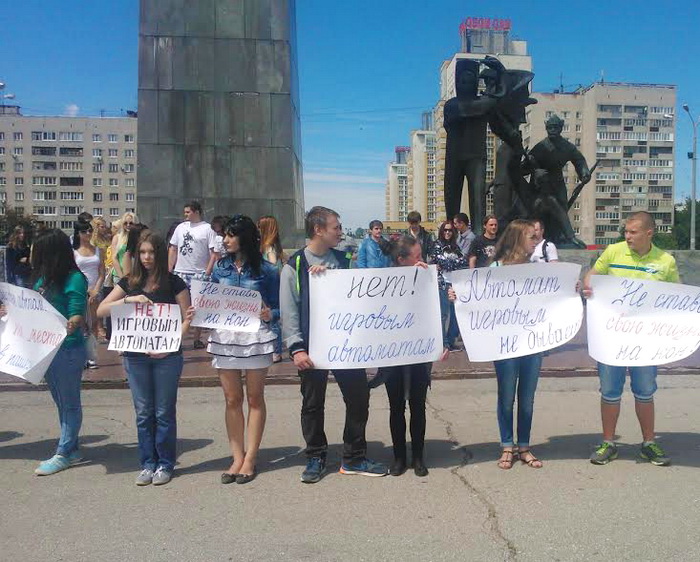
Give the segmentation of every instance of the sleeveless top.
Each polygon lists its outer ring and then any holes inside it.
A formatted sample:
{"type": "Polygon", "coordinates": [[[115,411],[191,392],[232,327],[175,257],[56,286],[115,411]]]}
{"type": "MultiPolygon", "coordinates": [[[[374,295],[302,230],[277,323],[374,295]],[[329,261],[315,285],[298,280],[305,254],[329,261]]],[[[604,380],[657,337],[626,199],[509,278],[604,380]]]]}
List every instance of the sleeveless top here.
{"type": "Polygon", "coordinates": [[[101,261],[101,257],[99,248],[95,248],[95,254],[92,256],[84,256],[79,253],[78,250],[74,250],[74,255],[76,264],[80,270],[86,277],[88,284],[88,288],[91,289],[96,285],[99,275],[99,268],[101,261]]]}

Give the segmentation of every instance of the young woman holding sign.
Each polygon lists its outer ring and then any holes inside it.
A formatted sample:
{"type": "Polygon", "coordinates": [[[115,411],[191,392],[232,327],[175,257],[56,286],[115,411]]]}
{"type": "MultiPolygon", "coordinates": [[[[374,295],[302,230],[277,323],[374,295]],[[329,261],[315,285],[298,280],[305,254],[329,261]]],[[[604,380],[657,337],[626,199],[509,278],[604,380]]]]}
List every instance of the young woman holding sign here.
{"type": "MultiPolygon", "coordinates": [[[[531,452],[529,442],[533,416],[534,398],[542,361],[542,352],[525,356],[494,361],[498,386],[498,399],[497,414],[501,440],[502,454],[497,465],[503,469],[510,469],[518,458],[525,464],[533,468],[541,468],[544,464],[531,452]],[[517,448],[513,438],[513,418],[516,393],[518,401],[517,430],[517,448]]],[[[534,224],[530,221],[517,219],[511,222],[505,230],[496,247],[491,267],[528,263],[537,245],[534,224]]]]}
{"type": "Polygon", "coordinates": [[[207,351],[214,356],[212,366],[218,370],[226,402],[225,417],[227,434],[233,458],[232,466],[220,476],[222,484],[246,484],[257,476],[256,461],[266,421],[266,407],[264,397],[265,378],[269,367],[272,363],[277,335],[270,328],[271,323],[279,319],[279,275],[277,269],[263,258],[260,249],[260,233],[254,222],[248,216],[236,215],[225,226],[223,243],[228,253],[216,263],[211,274],[212,282],[254,290],[261,293],[262,303],[260,317],[262,321],[257,332],[238,332],[221,329],[214,330],[210,336],[207,351]],[[244,430],[246,426],[243,409],[244,392],[242,378],[244,372],[248,407],[247,452],[245,448],[244,430]]]}
{"type": "MultiPolygon", "coordinates": [[[[379,368],[378,377],[385,378],[385,385],[390,407],[390,429],[392,437],[394,458],[389,470],[390,475],[399,476],[407,470],[406,430],[405,407],[408,400],[410,412],[410,426],[412,457],[411,465],[416,475],[422,477],[429,475],[424,460],[424,445],[426,426],[426,418],[425,411],[428,386],[430,387],[432,363],[422,363],[379,368]]],[[[414,266],[426,268],[427,264],[422,261],[420,242],[415,238],[406,235],[391,243],[390,250],[394,266],[414,266]]],[[[450,300],[455,300],[455,293],[450,286],[446,291],[450,300]]],[[[449,354],[449,349],[446,345],[441,360],[446,359],[449,354]]]]}
{"type": "MultiPolygon", "coordinates": [[[[123,359],[135,408],[140,462],[142,469],[136,479],[136,485],[143,486],[150,484],[161,485],[170,481],[176,460],[176,404],[179,381],[183,366],[182,352],[172,353],[146,353],[124,352],[123,359]]],[[[136,246],[134,264],[128,276],[122,278],[98,308],[98,317],[108,317],[112,306],[127,303],[166,303],[179,305],[183,319],[182,330],[183,337],[188,330],[194,311],[190,304],[190,295],[186,285],[179,277],[168,272],[168,247],[166,241],[159,235],[151,231],[144,231],[136,246]]]]}
{"type": "Polygon", "coordinates": [[[61,436],[54,456],[42,462],[34,472],[38,475],[49,475],[63,470],[81,461],[78,438],[82,421],[81,390],[81,379],[86,360],[86,351],[82,328],[84,324],[88,285],[85,277],[77,267],[69,237],[59,229],[50,229],[34,241],[31,260],[35,281],[33,288],[42,294],[57,311],[67,318],[67,335],[45,374],[45,379],[58,410],[61,429],[61,436]]]}

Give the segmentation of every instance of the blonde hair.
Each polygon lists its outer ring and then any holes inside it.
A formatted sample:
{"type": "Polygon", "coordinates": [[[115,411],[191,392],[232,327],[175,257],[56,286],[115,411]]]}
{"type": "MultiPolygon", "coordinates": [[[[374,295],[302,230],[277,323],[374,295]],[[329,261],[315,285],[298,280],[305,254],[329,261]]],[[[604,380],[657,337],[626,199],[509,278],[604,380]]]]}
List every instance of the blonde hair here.
{"type": "Polygon", "coordinates": [[[132,224],[141,224],[136,214],[131,212],[125,212],[119,220],[114,222],[115,226],[118,222],[118,230],[116,235],[117,241],[117,247],[120,247],[126,244],[128,239],[128,233],[125,229],[125,223],[127,222],[127,218],[131,220],[132,224]]]}
{"type": "Polygon", "coordinates": [[[110,243],[112,238],[110,229],[106,228],[105,235],[101,237],[99,235],[99,230],[98,225],[101,223],[107,227],[107,223],[103,217],[98,216],[93,218],[91,222],[93,229],[93,235],[91,238],[91,242],[94,246],[98,246],[110,243]]]}
{"type": "Polygon", "coordinates": [[[499,261],[505,264],[510,264],[527,263],[530,257],[527,246],[529,229],[534,229],[534,225],[533,221],[520,219],[516,219],[509,223],[497,244],[496,243],[495,254],[492,261],[499,261]]]}

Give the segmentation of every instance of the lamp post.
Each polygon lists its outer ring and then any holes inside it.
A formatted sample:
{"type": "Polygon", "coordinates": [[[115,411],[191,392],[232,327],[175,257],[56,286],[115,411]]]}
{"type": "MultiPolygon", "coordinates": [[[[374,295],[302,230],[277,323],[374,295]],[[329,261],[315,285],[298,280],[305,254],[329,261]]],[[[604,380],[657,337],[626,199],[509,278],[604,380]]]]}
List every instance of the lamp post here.
{"type": "Polygon", "coordinates": [[[697,178],[696,174],[697,152],[697,129],[698,123],[693,117],[690,111],[688,104],[683,104],[683,108],[686,112],[691,120],[693,128],[693,141],[692,162],[692,179],[691,188],[690,217],[690,250],[696,250],[696,184],[697,178]]]}

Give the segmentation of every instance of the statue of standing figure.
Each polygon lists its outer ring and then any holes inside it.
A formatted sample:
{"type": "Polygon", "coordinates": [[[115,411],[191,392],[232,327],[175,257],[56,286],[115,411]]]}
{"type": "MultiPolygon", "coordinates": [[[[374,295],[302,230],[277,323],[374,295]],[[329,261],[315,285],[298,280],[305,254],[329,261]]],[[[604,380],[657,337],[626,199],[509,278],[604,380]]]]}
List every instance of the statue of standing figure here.
{"type": "Polygon", "coordinates": [[[569,204],[566,185],[563,174],[563,168],[569,161],[574,165],[580,184],[577,191],[590,181],[591,173],[584,156],[573,144],[561,136],[565,122],[555,114],[544,123],[548,136],[533,147],[528,153],[524,165],[525,171],[531,174],[529,199],[526,203],[530,216],[542,219],[548,236],[558,247],[569,248],[585,248],[585,244],[576,237],[568,216],[569,204]]]}
{"type": "Polygon", "coordinates": [[[490,116],[498,101],[506,93],[503,79],[505,69],[500,61],[495,58],[487,56],[484,60],[460,59],[456,61],[455,79],[456,97],[449,99],[444,106],[444,126],[447,133],[444,192],[445,206],[447,218],[451,220],[460,209],[464,181],[466,177],[468,184],[469,212],[472,218],[472,225],[477,234],[481,233],[483,219],[486,214],[486,131],[490,116]],[[478,95],[479,70],[482,63],[494,71],[494,87],[490,88],[482,95],[478,95]]]}

